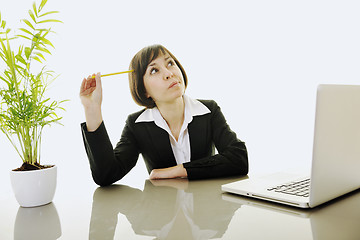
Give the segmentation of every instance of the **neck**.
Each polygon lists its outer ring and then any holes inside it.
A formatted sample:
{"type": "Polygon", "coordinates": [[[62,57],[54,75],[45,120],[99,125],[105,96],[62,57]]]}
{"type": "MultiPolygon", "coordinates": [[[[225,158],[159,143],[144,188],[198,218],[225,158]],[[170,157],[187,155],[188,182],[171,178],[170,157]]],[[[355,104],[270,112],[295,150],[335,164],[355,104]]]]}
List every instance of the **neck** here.
{"type": "Polygon", "coordinates": [[[185,105],[183,97],[180,97],[173,101],[173,102],[157,104],[157,108],[158,108],[163,118],[164,118],[173,134],[176,139],[178,138],[180,130],[184,120],[184,113],[185,105]]]}
{"type": "Polygon", "coordinates": [[[181,120],[181,125],[184,117],[184,110],[185,106],[183,97],[180,97],[178,98],[172,102],[163,103],[157,104],[157,108],[158,108],[163,118],[169,123],[178,122],[181,120]]]}

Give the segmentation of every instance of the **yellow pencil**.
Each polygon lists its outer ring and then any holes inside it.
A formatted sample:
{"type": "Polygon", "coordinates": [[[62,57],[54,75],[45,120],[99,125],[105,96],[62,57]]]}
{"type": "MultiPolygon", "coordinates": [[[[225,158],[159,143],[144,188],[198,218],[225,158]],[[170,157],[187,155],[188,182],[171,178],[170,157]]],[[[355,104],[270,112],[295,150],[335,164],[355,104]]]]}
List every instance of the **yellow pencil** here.
{"type": "MultiPolygon", "coordinates": [[[[116,75],[120,74],[133,72],[135,70],[127,70],[129,71],[125,71],[113,73],[101,75],[101,77],[112,76],[112,75],[116,75]]],[[[95,76],[92,76],[92,78],[95,78],[95,76]]]]}

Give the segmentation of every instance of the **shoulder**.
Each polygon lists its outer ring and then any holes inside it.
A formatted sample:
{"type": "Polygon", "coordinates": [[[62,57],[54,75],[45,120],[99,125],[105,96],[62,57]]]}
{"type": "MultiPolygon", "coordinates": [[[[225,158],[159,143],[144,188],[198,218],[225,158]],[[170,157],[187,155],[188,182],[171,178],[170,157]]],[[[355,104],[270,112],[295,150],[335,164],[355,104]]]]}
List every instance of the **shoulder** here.
{"type": "Polygon", "coordinates": [[[214,100],[212,100],[196,99],[203,104],[212,112],[219,108],[219,107],[216,101],[214,100]]]}
{"type": "Polygon", "coordinates": [[[128,114],[127,123],[129,123],[134,124],[136,120],[146,109],[147,108],[145,108],[141,110],[133,113],[129,115],[128,114]]]}
{"type": "Polygon", "coordinates": [[[200,102],[206,106],[210,111],[209,117],[214,120],[224,119],[224,116],[220,107],[216,101],[211,99],[206,100],[202,99],[196,99],[200,102]]]}

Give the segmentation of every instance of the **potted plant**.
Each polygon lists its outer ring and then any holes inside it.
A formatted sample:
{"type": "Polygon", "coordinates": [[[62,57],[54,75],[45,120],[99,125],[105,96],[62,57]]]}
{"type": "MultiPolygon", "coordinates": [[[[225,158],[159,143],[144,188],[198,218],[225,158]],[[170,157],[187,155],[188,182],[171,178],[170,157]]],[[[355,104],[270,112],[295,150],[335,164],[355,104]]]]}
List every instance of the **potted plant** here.
{"type": "Polygon", "coordinates": [[[54,72],[45,68],[45,55],[50,54],[54,46],[48,39],[49,34],[54,33],[48,25],[54,23],[62,22],[50,17],[58,11],[43,11],[47,0],[42,0],[38,7],[34,1],[27,19],[20,20],[23,27],[18,28],[18,33],[13,33],[12,29],[6,28],[6,22],[0,18],[0,128],[17,152],[23,163],[20,167],[10,172],[11,181],[15,196],[20,205],[24,207],[30,207],[43,205],[52,201],[55,192],[56,184],[57,167],[53,165],[41,165],[40,160],[41,140],[44,127],[58,122],[62,118],[57,116],[56,112],[60,109],[64,110],[61,106],[64,101],[51,100],[46,95],[49,84],[55,79],[54,72]]]}

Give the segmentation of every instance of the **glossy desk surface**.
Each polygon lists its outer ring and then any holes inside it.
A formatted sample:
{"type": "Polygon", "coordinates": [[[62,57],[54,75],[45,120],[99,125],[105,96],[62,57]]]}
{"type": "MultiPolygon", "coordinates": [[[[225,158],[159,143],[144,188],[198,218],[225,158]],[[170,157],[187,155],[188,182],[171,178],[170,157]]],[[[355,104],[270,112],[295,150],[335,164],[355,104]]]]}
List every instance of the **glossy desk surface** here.
{"type": "Polygon", "coordinates": [[[302,239],[334,239],[338,240],[355,239],[360,239],[360,191],[354,192],[314,209],[303,210],[227,194],[221,191],[221,185],[227,183],[238,180],[243,178],[228,178],[196,181],[189,181],[184,179],[162,180],[153,181],[144,180],[143,187],[121,184],[117,184],[107,187],[99,187],[93,186],[93,191],[74,185],[73,188],[79,190],[67,195],[63,188],[59,190],[62,197],[55,198],[53,203],[37,208],[20,208],[15,199],[11,197],[0,198],[1,209],[0,239],[154,239],[302,239]]]}

